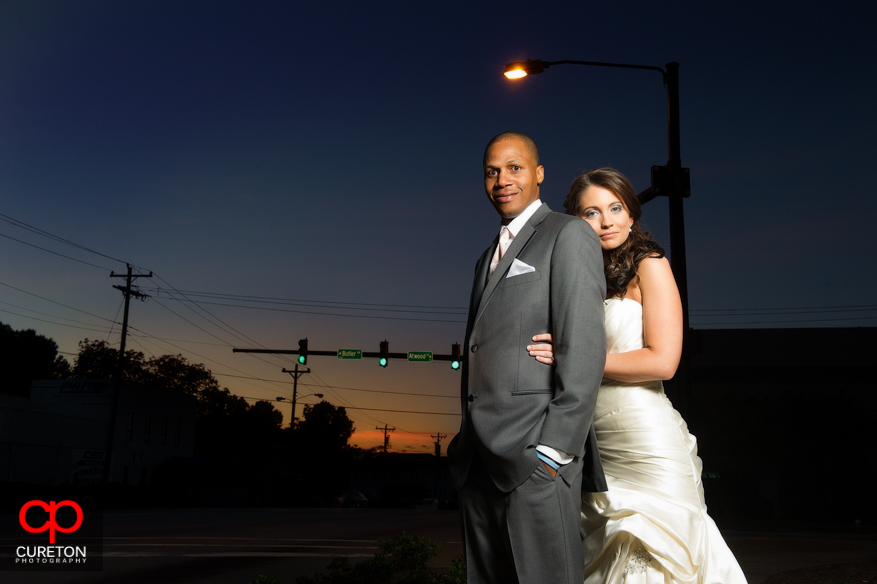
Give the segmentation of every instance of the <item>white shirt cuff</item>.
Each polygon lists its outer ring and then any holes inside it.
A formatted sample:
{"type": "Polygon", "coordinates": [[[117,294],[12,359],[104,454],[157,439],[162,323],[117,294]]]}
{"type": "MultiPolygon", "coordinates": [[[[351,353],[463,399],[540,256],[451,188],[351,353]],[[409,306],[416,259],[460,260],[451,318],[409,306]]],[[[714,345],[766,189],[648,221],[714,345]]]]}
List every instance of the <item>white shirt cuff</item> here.
{"type": "Polygon", "coordinates": [[[537,451],[550,458],[559,464],[564,465],[573,461],[574,457],[563,452],[541,444],[536,447],[537,451]]]}

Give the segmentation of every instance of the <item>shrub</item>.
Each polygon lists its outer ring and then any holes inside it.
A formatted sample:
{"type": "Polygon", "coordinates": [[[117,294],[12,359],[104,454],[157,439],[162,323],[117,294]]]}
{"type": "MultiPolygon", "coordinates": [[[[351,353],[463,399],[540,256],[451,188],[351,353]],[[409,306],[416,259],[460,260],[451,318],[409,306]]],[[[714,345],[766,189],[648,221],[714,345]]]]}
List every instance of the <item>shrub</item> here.
{"type": "Polygon", "coordinates": [[[328,574],[317,574],[312,577],[303,576],[297,579],[297,584],[465,584],[466,580],[465,564],[461,558],[455,558],[447,573],[426,566],[427,562],[434,557],[439,546],[427,538],[407,535],[403,532],[389,541],[378,540],[377,545],[380,551],[372,558],[353,564],[345,558],[334,558],[327,568],[328,574]]]}
{"type": "Polygon", "coordinates": [[[255,579],[248,584],[282,584],[281,580],[272,576],[260,575],[255,579]]]}

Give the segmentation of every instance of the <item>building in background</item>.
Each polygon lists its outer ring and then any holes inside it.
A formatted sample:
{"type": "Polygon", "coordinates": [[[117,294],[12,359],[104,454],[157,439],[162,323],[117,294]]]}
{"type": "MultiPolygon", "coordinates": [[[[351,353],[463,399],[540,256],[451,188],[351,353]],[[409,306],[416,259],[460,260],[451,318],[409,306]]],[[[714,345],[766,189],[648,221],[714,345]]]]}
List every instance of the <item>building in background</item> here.
{"type": "Polygon", "coordinates": [[[349,486],[351,491],[363,493],[368,499],[370,504],[393,506],[419,504],[428,501],[434,501],[443,506],[456,507],[456,493],[452,486],[446,457],[420,453],[388,453],[379,454],[372,458],[362,460],[351,470],[349,486]]]}
{"type": "MultiPolygon", "coordinates": [[[[877,327],[847,328],[753,329],[692,330],[691,398],[686,420],[697,440],[698,452],[703,461],[703,484],[711,515],[718,520],[751,519],[830,522],[852,525],[877,521],[877,506],[870,492],[877,477],[877,435],[872,428],[877,409],[877,393],[874,381],[877,367],[871,353],[877,344],[877,327]]],[[[667,382],[667,394],[675,400],[673,382],[667,382]]]]}
{"type": "MultiPolygon", "coordinates": [[[[0,482],[51,485],[73,484],[82,485],[99,483],[105,462],[112,405],[113,380],[48,380],[32,382],[29,398],[0,394],[0,482]]],[[[122,383],[113,437],[113,454],[109,482],[146,486],[156,468],[163,463],[175,459],[190,459],[194,458],[195,399],[177,391],[122,383]]]]}

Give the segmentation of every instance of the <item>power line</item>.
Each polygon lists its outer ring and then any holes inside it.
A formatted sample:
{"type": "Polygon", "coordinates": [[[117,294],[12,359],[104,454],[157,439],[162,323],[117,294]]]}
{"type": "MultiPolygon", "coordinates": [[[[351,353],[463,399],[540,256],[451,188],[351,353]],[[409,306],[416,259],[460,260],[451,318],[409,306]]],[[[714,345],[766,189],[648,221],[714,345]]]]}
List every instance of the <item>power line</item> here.
{"type": "Polygon", "coordinates": [[[42,322],[59,326],[93,332],[103,333],[107,332],[107,329],[100,329],[88,328],[80,326],[70,325],[58,322],[21,314],[6,310],[0,309],[0,312],[28,319],[33,321],[42,322]]]}
{"type": "MultiPolygon", "coordinates": [[[[289,401],[285,399],[281,400],[266,398],[260,398],[249,396],[243,396],[233,394],[240,398],[253,400],[260,401],[272,402],[277,403],[281,403],[285,404],[289,401]]],[[[315,405],[313,404],[301,404],[304,405],[315,405]]],[[[310,396],[305,396],[308,397],[310,396]]]]}
{"type": "Polygon", "coordinates": [[[25,290],[2,282],[0,282],[1,285],[48,302],[97,318],[102,320],[106,320],[115,324],[118,323],[114,320],[108,319],[104,317],[61,303],[25,290]]]}
{"type": "Polygon", "coordinates": [[[857,317],[845,318],[823,319],[789,320],[761,321],[730,322],[722,323],[697,323],[697,326],[736,326],[758,324],[774,324],[797,323],[830,322],[848,321],[871,320],[877,319],[877,316],[873,317],[857,317]]]}
{"type": "MultiPolygon", "coordinates": [[[[96,326],[91,323],[81,321],[43,312],[10,303],[4,301],[0,301],[0,303],[20,310],[24,310],[30,312],[44,316],[60,319],[79,324],[90,326],[96,326]]],[[[109,320],[108,318],[103,320],[109,320]]]]}
{"type": "MultiPolygon", "coordinates": [[[[312,377],[322,384],[322,388],[323,386],[327,392],[331,392],[335,397],[350,406],[350,402],[340,395],[327,383],[316,373],[312,373],[312,377]]],[[[386,422],[379,420],[373,416],[367,413],[362,415],[368,419],[380,424],[386,424],[386,422]]]]}
{"type": "MultiPolygon", "coordinates": [[[[207,298],[239,300],[254,303],[268,303],[285,305],[334,308],[341,310],[359,310],[448,315],[455,316],[464,313],[467,309],[460,307],[353,302],[291,299],[194,291],[181,291],[159,277],[171,290],[186,299],[171,298],[179,302],[190,302],[236,333],[244,335],[202,307],[201,303],[241,308],[357,318],[370,318],[388,320],[402,320],[426,322],[461,323],[466,321],[435,319],[421,319],[381,316],[357,315],[260,307],[216,302],[196,302],[187,296],[198,296],[207,298]],[[437,312],[441,310],[458,311],[454,312],[437,312]],[[404,310],[409,308],[426,310],[404,310]]],[[[853,305],[846,306],[788,307],[725,309],[716,308],[706,309],[690,309],[691,314],[701,317],[712,316],[772,316],[786,314],[790,311],[848,312],[859,310],[869,311],[877,309],[877,305],[853,305]],[[725,313],[736,312],[740,314],[708,314],[714,312],[725,313]],[[757,310],[757,314],[743,314],[757,310]]],[[[0,220],[24,230],[49,239],[116,262],[128,263],[122,260],[44,230],[0,212],[0,220]]],[[[703,326],[720,326],[726,324],[740,325],[745,324],[771,324],[860,320],[871,320],[872,317],[839,319],[823,319],[730,323],[702,323],[703,326]]],[[[4,234],[0,236],[67,259],[108,271],[105,267],[56,252],[4,234]]]]}
{"type": "Polygon", "coordinates": [[[130,335],[128,336],[133,338],[131,338],[131,343],[136,343],[142,350],[152,358],[155,358],[155,355],[146,347],[138,340],[132,337],[134,336],[130,335]]]}
{"type": "Polygon", "coordinates": [[[461,413],[453,413],[431,412],[416,411],[394,410],[371,408],[366,408],[347,406],[343,406],[347,409],[374,411],[384,412],[417,414],[432,415],[461,416],[461,413]]]}
{"type": "MultiPolygon", "coordinates": [[[[460,395],[452,396],[437,394],[425,394],[413,392],[400,392],[381,390],[372,390],[368,389],[334,386],[329,386],[335,389],[375,393],[389,394],[394,395],[407,395],[419,397],[430,397],[452,399],[460,400],[460,395]]],[[[303,383],[300,385],[315,387],[322,387],[322,386],[311,384],[303,383]]]]}
{"type": "MultiPolygon", "coordinates": [[[[299,299],[291,299],[276,297],[268,297],[245,295],[192,291],[180,291],[175,289],[175,291],[181,294],[186,294],[190,296],[201,296],[216,299],[222,299],[243,300],[255,302],[264,302],[280,304],[287,304],[308,303],[302,305],[311,306],[321,306],[337,308],[347,308],[339,305],[348,305],[373,307],[408,308],[442,309],[466,312],[468,309],[464,307],[454,307],[423,305],[391,304],[338,301],[334,301],[299,299]]],[[[160,293],[161,288],[154,288],[156,294],[160,293]]]]}
{"type": "MultiPolygon", "coordinates": [[[[186,305],[189,309],[212,325],[216,327],[225,334],[230,334],[238,340],[246,340],[251,342],[256,345],[264,348],[264,345],[244,334],[207,310],[197,302],[189,301],[212,319],[207,318],[193,309],[190,305],[186,305]],[[218,325],[218,321],[222,326],[218,325]]],[[[192,325],[220,341],[227,344],[223,346],[232,346],[232,344],[210,333],[179,315],[164,305],[159,303],[164,308],[168,310],[192,325]]],[[[277,366],[277,361],[275,361],[253,355],[250,356],[269,365],[277,366]]],[[[161,276],[156,276],[171,289],[182,295],[176,288],[161,276]]],[[[291,359],[281,356],[279,359],[280,363],[290,363],[291,359]]]]}
{"type": "Polygon", "coordinates": [[[200,341],[189,340],[185,339],[163,338],[159,337],[154,337],[163,341],[174,342],[187,343],[192,344],[205,345],[215,347],[229,347],[228,343],[224,342],[220,343],[200,341]]]}
{"type": "Polygon", "coordinates": [[[35,245],[13,237],[0,233],[0,237],[3,237],[40,250],[63,258],[101,269],[105,271],[110,271],[108,268],[69,256],[35,245]]]}
{"type": "MultiPolygon", "coordinates": [[[[442,398],[459,399],[459,395],[453,396],[434,394],[426,394],[411,392],[400,392],[381,390],[373,390],[369,389],[335,386],[326,386],[318,384],[311,384],[302,382],[298,384],[302,386],[322,388],[327,387],[334,389],[388,394],[395,395],[407,395],[419,397],[431,397],[442,398]]],[[[292,384],[292,381],[273,380],[261,378],[242,376],[227,374],[216,374],[222,376],[229,377],[262,381],[268,381],[276,383],[292,384]]]]}
{"type": "Polygon", "coordinates": [[[849,305],[827,306],[805,307],[780,307],[758,308],[751,307],[749,308],[716,308],[691,310],[691,312],[719,312],[742,311],[776,311],[799,310],[807,310],[811,311],[840,309],[845,310],[861,309],[868,310],[873,310],[877,309],[877,305],[849,305]]]}
{"type": "MultiPolygon", "coordinates": [[[[260,306],[251,306],[208,301],[202,301],[201,304],[265,311],[332,316],[352,318],[360,318],[384,320],[394,320],[420,322],[452,323],[453,324],[467,322],[464,320],[432,319],[366,315],[350,314],[343,314],[331,312],[325,312],[266,307],[260,306]]],[[[181,302],[179,299],[173,299],[181,302]]]]}
{"type": "MultiPolygon", "coordinates": [[[[10,224],[25,230],[47,238],[88,252],[102,257],[123,263],[127,263],[119,259],[97,251],[77,243],[53,234],[23,222],[4,214],[0,213],[0,219],[10,224]]],[[[75,261],[105,270],[110,271],[101,266],[62,254],[29,243],[6,235],[0,234],[4,237],[14,240],[29,246],[75,261]]],[[[226,324],[220,319],[214,316],[200,306],[199,308],[230,329],[234,331],[233,327],[226,324]]],[[[208,334],[210,333],[184,318],[181,315],[174,313],[177,316],[208,334]]],[[[160,280],[172,288],[173,288],[167,281],[159,277],[160,280]]],[[[214,335],[210,335],[222,342],[227,342],[214,335]]],[[[70,326],[62,323],[51,323],[54,324],[59,324],[63,326],[70,326]]],[[[249,340],[253,340],[244,335],[243,336],[249,340]]],[[[167,310],[173,311],[165,307],[167,310]]],[[[44,299],[53,302],[52,300],[44,299]]],[[[228,346],[232,345],[230,342],[228,346]]],[[[8,287],[15,288],[10,286],[8,287]]],[[[37,295],[33,295],[38,297],[37,295]]],[[[112,331],[112,327],[110,331],[112,331]]]]}
{"type": "MultiPolygon", "coordinates": [[[[206,361],[208,361],[240,373],[247,373],[223,363],[214,360],[190,350],[188,350],[189,353],[206,361]]],[[[154,340],[164,342],[178,350],[185,351],[182,347],[177,346],[170,342],[159,338],[144,331],[138,329],[134,327],[130,327],[131,329],[141,333],[143,335],[154,340]]],[[[281,387],[275,387],[275,389],[284,389],[281,387]]]]}
{"type": "Polygon", "coordinates": [[[0,213],[0,219],[15,226],[48,238],[80,249],[99,256],[125,264],[124,261],[91,249],[74,242],[48,232],[28,224],[4,214],[0,213]]]}
{"type": "MultiPolygon", "coordinates": [[[[158,300],[153,298],[154,301],[160,306],[177,317],[201,331],[219,341],[224,343],[228,343],[225,340],[197,325],[188,319],[166,306],[158,300]]],[[[234,344],[227,344],[226,346],[232,347],[234,344]]]]}
{"type": "MultiPolygon", "coordinates": [[[[406,413],[430,415],[459,415],[459,414],[435,412],[392,410],[372,408],[365,408],[348,405],[343,405],[344,409],[372,411],[396,413],[406,413]]],[[[394,392],[374,390],[368,390],[357,388],[337,388],[333,386],[314,384],[301,384],[311,387],[319,387],[335,389],[342,389],[402,395],[411,395],[419,397],[452,397],[454,396],[429,395],[400,392],[394,392]]],[[[227,376],[264,381],[275,384],[280,383],[290,383],[292,382],[278,381],[217,373],[211,372],[211,374],[221,376],[227,376]]],[[[142,336],[156,340],[163,340],[131,326],[131,329],[141,333],[142,336]]],[[[223,364],[196,353],[191,353],[202,359],[222,365],[223,364]]],[[[134,341],[148,353],[152,355],[150,351],[138,341],[134,341]]],[[[259,398],[247,398],[250,399],[259,399],[265,401],[278,401],[259,398]]],[[[174,348],[183,350],[179,346],[174,348]]],[[[340,399],[344,399],[340,396],[336,395],[340,399]]],[[[401,430],[409,433],[413,433],[405,430],[401,430]]],[[[53,323],[63,325],[63,323],[53,323]]],[[[81,327],[72,327],[75,328],[83,328],[81,327]]],[[[0,312],[8,312],[1,310],[0,312]]],[[[342,400],[348,403],[347,400],[342,400]]]]}
{"type": "Polygon", "coordinates": [[[114,326],[117,322],[118,316],[121,311],[124,304],[124,300],[122,301],[121,301],[113,322],[108,333],[107,337],[106,342],[109,342],[111,336],[113,331],[114,326]]]}
{"type": "MultiPolygon", "coordinates": [[[[128,265],[128,263],[103,253],[97,251],[33,226],[4,214],[0,213],[0,219],[15,226],[52,240],[58,242],[86,251],[90,253],[128,265]]],[[[106,268],[49,250],[12,237],[0,234],[5,237],[44,251],[75,261],[82,263],[108,271],[106,268]]],[[[197,306],[204,312],[236,333],[241,334],[232,327],[231,327],[202,307],[197,306]]],[[[158,278],[173,289],[172,285],[162,278],[158,278]]],[[[186,321],[206,333],[207,331],[198,327],[189,321],[186,321]]],[[[241,335],[246,339],[251,340],[245,335],[241,335]]],[[[217,340],[224,341],[214,336],[217,340]]],[[[178,317],[182,318],[178,313],[178,317]]]]}
{"type": "MultiPolygon", "coordinates": [[[[226,344],[224,346],[232,347],[232,345],[228,343],[219,337],[197,325],[191,321],[166,306],[157,300],[154,301],[163,308],[206,334],[226,344]]],[[[269,364],[274,365],[274,364],[267,360],[257,357],[257,359],[269,364]]],[[[231,369],[243,373],[245,373],[233,368],[231,369]]],[[[193,352],[193,354],[197,354],[193,352]]]]}
{"type": "Polygon", "coordinates": [[[157,276],[157,278],[169,286],[176,292],[180,294],[190,302],[196,306],[204,313],[211,317],[215,321],[219,322],[222,326],[218,326],[215,322],[207,321],[227,333],[231,331],[232,336],[239,340],[245,340],[261,346],[258,342],[236,329],[204,308],[198,303],[190,300],[181,292],[175,288],[161,276],[157,276]]]}

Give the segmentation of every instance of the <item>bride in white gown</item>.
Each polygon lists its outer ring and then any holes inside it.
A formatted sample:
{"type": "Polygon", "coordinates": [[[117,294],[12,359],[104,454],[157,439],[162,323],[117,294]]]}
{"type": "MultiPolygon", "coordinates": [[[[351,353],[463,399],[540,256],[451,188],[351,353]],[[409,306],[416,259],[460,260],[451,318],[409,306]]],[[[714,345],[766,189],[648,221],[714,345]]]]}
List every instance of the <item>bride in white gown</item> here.
{"type": "MultiPolygon", "coordinates": [[[[697,455],[696,440],[666,396],[660,380],[672,378],[680,359],[682,340],[682,313],[678,290],[663,251],[639,225],[641,209],[631,184],[615,169],[605,168],[584,173],[575,180],[565,203],[566,211],[589,222],[600,238],[607,278],[605,317],[608,356],[593,420],[609,492],[583,493],[582,526],[586,584],[646,583],[737,584],[747,580],[706,509],[701,479],[701,460],[697,455]]],[[[550,345],[529,345],[530,354],[546,363],[554,362],[550,345]]],[[[550,335],[536,335],[534,341],[551,341],[550,335]]]]}

